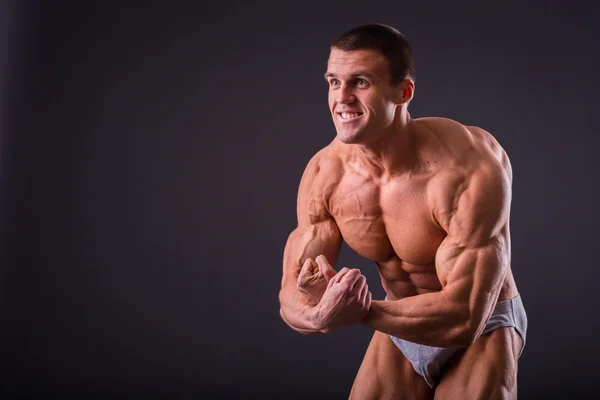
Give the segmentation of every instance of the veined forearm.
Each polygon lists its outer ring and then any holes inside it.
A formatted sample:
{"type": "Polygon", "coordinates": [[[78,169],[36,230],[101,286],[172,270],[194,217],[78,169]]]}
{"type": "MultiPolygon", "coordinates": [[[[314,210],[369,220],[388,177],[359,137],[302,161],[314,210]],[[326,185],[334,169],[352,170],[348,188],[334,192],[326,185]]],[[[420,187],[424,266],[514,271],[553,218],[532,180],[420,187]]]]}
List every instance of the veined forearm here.
{"type": "Polygon", "coordinates": [[[305,296],[298,292],[290,294],[281,292],[280,297],[280,314],[285,323],[293,329],[304,334],[317,334],[322,333],[318,328],[316,320],[317,316],[314,301],[310,300],[305,296]]]}
{"type": "Polygon", "coordinates": [[[280,310],[280,314],[282,319],[289,327],[302,334],[309,335],[320,334],[325,333],[315,328],[309,328],[307,323],[305,324],[301,321],[297,321],[293,323],[287,318],[284,311],[282,306],[280,310]],[[300,327],[304,325],[306,327],[300,327]]]}
{"type": "Polygon", "coordinates": [[[392,301],[372,301],[370,311],[363,320],[364,325],[376,330],[402,339],[421,344],[438,347],[468,346],[470,342],[469,317],[468,305],[447,298],[445,293],[440,292],[419,295],[392,301]]]}

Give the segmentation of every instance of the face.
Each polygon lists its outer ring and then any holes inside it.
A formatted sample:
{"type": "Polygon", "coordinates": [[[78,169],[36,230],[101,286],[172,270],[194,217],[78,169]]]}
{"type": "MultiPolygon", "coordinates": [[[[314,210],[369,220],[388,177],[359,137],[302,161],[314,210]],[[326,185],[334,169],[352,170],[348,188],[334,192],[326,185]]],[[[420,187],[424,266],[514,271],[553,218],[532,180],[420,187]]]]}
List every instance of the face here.
{"type": "Polygon", "coordinates": [[[387,59],[377,51],[369,50],[345,51],[333,48],[331,51],[325,76],[329,86],[329,106],[338,137],[343,143],[367,143],[383,136],[389,130],[395,117],[399,88],[390,85],[389,69],[387,59]]]}

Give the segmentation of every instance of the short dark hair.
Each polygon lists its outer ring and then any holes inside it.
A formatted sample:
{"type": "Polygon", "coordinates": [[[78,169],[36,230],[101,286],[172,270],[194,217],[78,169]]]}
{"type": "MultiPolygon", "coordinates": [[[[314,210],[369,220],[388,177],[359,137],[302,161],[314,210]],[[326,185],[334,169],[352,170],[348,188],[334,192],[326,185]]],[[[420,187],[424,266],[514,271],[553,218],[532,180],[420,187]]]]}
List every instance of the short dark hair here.
{"type": "Polygon", "coordinates": [[[416,74],[411,46],[406,38],[396,29],[390,26],[382,24],[369,24],[356,27],[344,33],[335,40],[331,46],[333,48],[345,51],[366,50],[374,50],[378,51],[387,59],[390,70],[390,83],[394,85],[399,83],[407,78],[415,80],[416,74]]]}

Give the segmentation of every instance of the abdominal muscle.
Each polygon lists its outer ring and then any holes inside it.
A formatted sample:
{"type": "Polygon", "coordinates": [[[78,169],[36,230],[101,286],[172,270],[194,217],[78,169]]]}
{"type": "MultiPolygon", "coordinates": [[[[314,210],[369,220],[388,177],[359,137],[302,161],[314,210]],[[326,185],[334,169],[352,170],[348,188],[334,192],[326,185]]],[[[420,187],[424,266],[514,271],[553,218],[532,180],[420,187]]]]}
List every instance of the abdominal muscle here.
{"type": "Polygon", "coordinates": [[[412,264],[402,260],[396,255],[384,262],[376,262],[382,281],[382,285],[386,293],[387,300],[395,300],[420,294],[440,291],[442,286],[437,276],[434,262],[420,265],[412,264]]]}

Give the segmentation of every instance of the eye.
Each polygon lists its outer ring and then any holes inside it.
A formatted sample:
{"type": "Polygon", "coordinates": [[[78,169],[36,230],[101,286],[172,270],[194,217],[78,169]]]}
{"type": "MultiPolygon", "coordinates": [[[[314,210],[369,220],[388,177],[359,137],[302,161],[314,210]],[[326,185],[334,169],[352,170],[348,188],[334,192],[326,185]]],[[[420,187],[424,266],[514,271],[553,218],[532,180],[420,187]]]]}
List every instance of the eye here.
{"type": "Polygon", "coordinates": [[[367,86],[367,81],[361,78],[358,78],[356,81],[357,86],[367,86]]]}
{"type": "Polygon", "coordinates": [[[330,86],[334,87],[339,85],[339,81],[336,79],[331,79],[330,82],[330,86]]]}

